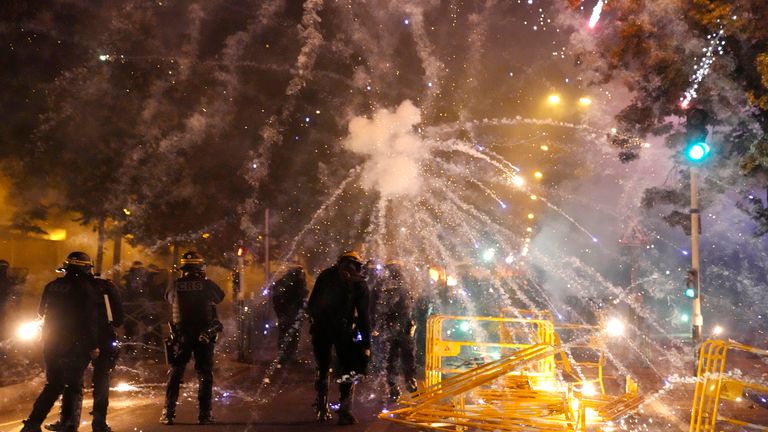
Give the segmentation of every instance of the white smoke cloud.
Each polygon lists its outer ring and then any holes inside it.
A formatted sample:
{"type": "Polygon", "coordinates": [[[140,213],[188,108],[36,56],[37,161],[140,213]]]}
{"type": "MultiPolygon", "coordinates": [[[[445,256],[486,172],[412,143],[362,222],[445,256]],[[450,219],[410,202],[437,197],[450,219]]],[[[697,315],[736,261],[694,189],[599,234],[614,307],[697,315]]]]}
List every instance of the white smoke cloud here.
{"type": "Polygon", "coordinates": [[[387,109],[381,109],[375,112],[372,119],[364,117],[356,117],[349,122],[349,135],[342,143],[345,149],[369,157],[364,164],[360,182],[365,189],[378,191],[385,198],[417,195],[422,185],[421,163],[428,157],[430,145],[417,135],[414,127],[421,122],[421,111],[409,100],[405,100],[394,112],[387,109]]]}

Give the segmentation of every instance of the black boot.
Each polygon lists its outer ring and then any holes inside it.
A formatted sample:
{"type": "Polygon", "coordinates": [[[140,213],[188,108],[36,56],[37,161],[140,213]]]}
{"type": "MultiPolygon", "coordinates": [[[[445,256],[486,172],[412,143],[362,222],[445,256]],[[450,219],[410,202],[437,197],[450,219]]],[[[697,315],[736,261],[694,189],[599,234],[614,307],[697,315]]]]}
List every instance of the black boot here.
{"type": "Polygon", "coordinates": [[[398,402],[400,398],[401,394],[401,392],[397,384],[389,384],[389,401],[393,403],[398,402]]]}
{"type": "Polygon", "coordinates": [[[320,422],[324,422],[332,419],[332,415],[329,408],[327,394],[318,394],[318,395],[314,404],[315,408],[316,419],[320,422]]]}
{"type": "Polygon", "coordinates": [[[44,427],[46,430],[54,432],[59,432],[64,430],[64,426],[60,419],[54,423],[45,424],[44,427]]]}
{"type": "Polygon", "coordinates": [[[327,370],[324,374],[318,370],[315,383],[315,389],[317,393],[316,400],[314,404],[316,417],[317,421],[324,422],[333,419],[328,404],[328,381],[327,370]]]}
{"type": "Polygon", "coordinates": [[[414,393],[418,391],[418,387],[417,382],[415,378],[408,378],[405,385],[408,392],[410,393],[414,393]]]}
{"type": "Polygon", "coordinates": [[[338,412],[338,425],[349,425],[359,423],[351,412],[354,395],[354,385],[351,383],[340,384],[340,406],[338,412]]]}
{"type": "Polygon", "coordinates": [[[203,425],[207,425],[216,423],[215,422],[215,420],[210,410],[206,411],[201,411],[199,414],[198,420],[198,424],[203,425]]]}
{"type": "Polygon", "coordinates": [[[159,420],[160,423],[166,425],[174,425],[175,411],[171,409],[165,408],[162,412],[161,416],[159,420]]]}
{"type": "Polygon", "coordinates": [[[92,423],[92,432],[112,432],[112,430],[110,426],[105,422],[98,422],[96,423],[92,423]]]}
{"type": "Polygon", "coordinates": [[[42,432],[39,424],[35,424],[31,421],[28,419],[22,422],[24,426],[23,427],[20,431],[21,432],[42,432]]]}

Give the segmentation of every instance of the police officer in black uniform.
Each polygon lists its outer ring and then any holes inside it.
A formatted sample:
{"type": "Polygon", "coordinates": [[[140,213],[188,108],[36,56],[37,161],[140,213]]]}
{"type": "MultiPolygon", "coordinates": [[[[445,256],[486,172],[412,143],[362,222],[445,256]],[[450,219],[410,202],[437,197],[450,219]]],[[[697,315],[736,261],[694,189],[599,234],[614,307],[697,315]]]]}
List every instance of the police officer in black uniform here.
{"type": "Polygon", "coordinates": [[[14,280],[9,276],[8,271],[10,266],[9,262],[3,259],[0,259],[0,340],[5,339],[6,327],[6,319],[8,315],[6,311],[6,305],[10,300],[13,294],[14,280]]]}
{"type": "Polygon", "coordinates": [[[417,391],[415,356],[415,339],[414,300],[412,294],[408,289],[401,262],[396,260],[390,260],[385,266],[385,271],[375,295],[372,320],[376,323],[375,328],[379,339],[379,344],[385,356],[387,379],[390,400],[395,401],[399,400],[401,393],[397,382],[400,369],[405,380],[406,389],[410,392],[417,391]]]}
{"type": "Polygon", "coordinates": [[[312,344],[317,368],[315,387],[317,394],[316,405],[316,416],[319,421],[326,421],[330,419],[328,404],[328,376],[331,363],[331,348],[335,348],[342,378],[340,382],[340,407],[338,411],[338,423],[342,425],[353,424],[358,422],[351,412],[355,379],[350,379],[355,374],[364,374],[370,353],[369,293],[362,270],[363,261],[357,252],[346,252],[339,257],[335,265],[321,272],[316,281],[308,302],[308,310],[311,321],[312,344]]]}
{"type": "Polygon", "coordinates": [[[90,360],[98,358],[99,354],[98,341],[98,299],[92,284],[91,270],[93,265],[89,256],[82,252],[73,252],[68,255],[64,265],[65,275],[51,282],[44,288],[38,314],[44,317],[43,332],[43,348],[46,373],[46,383],[42,391],[34,403],[32,411],[24,423],[21,432],[39,432],[41,424],[60,395],[67,393],[72,402],[66,406],[67,411],[63,416],[66,420],[62,427],[65,432],[77,431],[80,421],[80,412],[82,404],[82,395],[83,373],[90,360]]]}
{"type": "Polygon", "coordinates": [[[193,355],[199,382],[198,398],[199,406],[198,424],[210,424],[214,422],[212,415],[213,360],[215,341],[218,333],[223,329],[221,323],[218,319],[215,305],[222,301],[225,294],[217,284],[206,278],[204,270],[205,263],[201,255],[194,251],[184,253],[180,261],[182,274],[166,292],[165,298],[173,307],[172,337],[178,341],[178,353],[174,356],[169,356],[170,369],[168,373],[165,406],[160,420],[162,424],[170,425],[174,423],[176,405],[185,368],[193,355]]]}
{"type": "MultiPolygon", "coordinates": [[[[124,321],[124,313],[121,299],[118,289],[111,280],[92,277],[92,286],[97,297],[98,307],[98,338],[99,356],[91,362],[93,366],[92,382],[93,386],[93,395],[92,428],[93,432],[112,432],[106,421],[109,400],[110,376],[117,363],[119,353],[119,343],[115,328],[121,326],[124,321]]],[[[45,425],[46,429],[52,431],[62,431],[67,421],[65,414],[72,411],[68,405],[74,403],[69,392],[65,392],[62,401],[61,418],[56,423],[45,425]]]]}
{"type": "Polygon", "coordinates": [[[281,278],[274,283],[272,291],[272,302],[278,321],[278,349],[280,353],[279,364],[284,364],[294,359],[297,352],[304,305],[307,298],[308,292],[305,272],[300,265],[292,265],[281,278]]]}

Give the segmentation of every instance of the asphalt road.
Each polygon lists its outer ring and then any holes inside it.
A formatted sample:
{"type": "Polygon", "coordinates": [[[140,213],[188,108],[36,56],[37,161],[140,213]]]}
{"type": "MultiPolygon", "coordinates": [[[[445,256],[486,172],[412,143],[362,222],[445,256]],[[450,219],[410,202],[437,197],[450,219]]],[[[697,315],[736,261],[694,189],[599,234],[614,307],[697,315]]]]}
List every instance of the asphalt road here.
{"type": "MultiPolygon", "coordinates": [[[[235,362],[222,355],[215,368],[214,409],[216,424],[203,426],[197,425],[196,375],[190,363],[186,374],[176,418],[177,424],[170,426],[158,424],[164,397],[164,366],[153,362],[121,367],[113,380],[113,386],[125,381],[134,387],[123,391],[112,389],[108,421],[115,432],[167,431],[186,430],[203,432],[214,431],[307,431],[392,432],[412,430],[401,425],[379,420],[376,416],[384,406],[382,401],[383,389],[377,389],[373,383],[359,383],[355,396],[356,402],[353,410],[360,424],[348,426],[338,426],[335,419],[327,423],[315,422],[313,410],[314,392],[313,388],[314,370],[310,361],[305,357],[303,361],[269,373],[271,362],[264,360],[249,364],[235,362]]],[[[21,420],[28,415],[33,401],[40,388],[40,381],[21,386],[26,396],[0,407],[0,432],[16,432],[21,429],[21,420]]],[[[86,391],[81,430],[90,431],[90,396],[86,391]]],[[[57,404],[46,422],[55,421],[58,413],[57,404]]],[[[333,402],[338,397],[336,386],[332,384],[330,398],[333,402]]]]}

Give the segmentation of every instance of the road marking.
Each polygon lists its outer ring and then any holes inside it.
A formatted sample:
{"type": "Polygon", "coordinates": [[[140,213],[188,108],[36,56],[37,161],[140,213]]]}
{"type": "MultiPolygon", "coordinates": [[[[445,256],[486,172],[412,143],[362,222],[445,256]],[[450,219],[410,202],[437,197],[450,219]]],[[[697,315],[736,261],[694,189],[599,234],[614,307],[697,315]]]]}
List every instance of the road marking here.
{"type": "Polygon", "coordinates": [[[17,420],[5,423],[0,424],[0,427],[5,426],[12,425],[18,423],[22,423],[23,419],[21,420],[17,420]]]}

